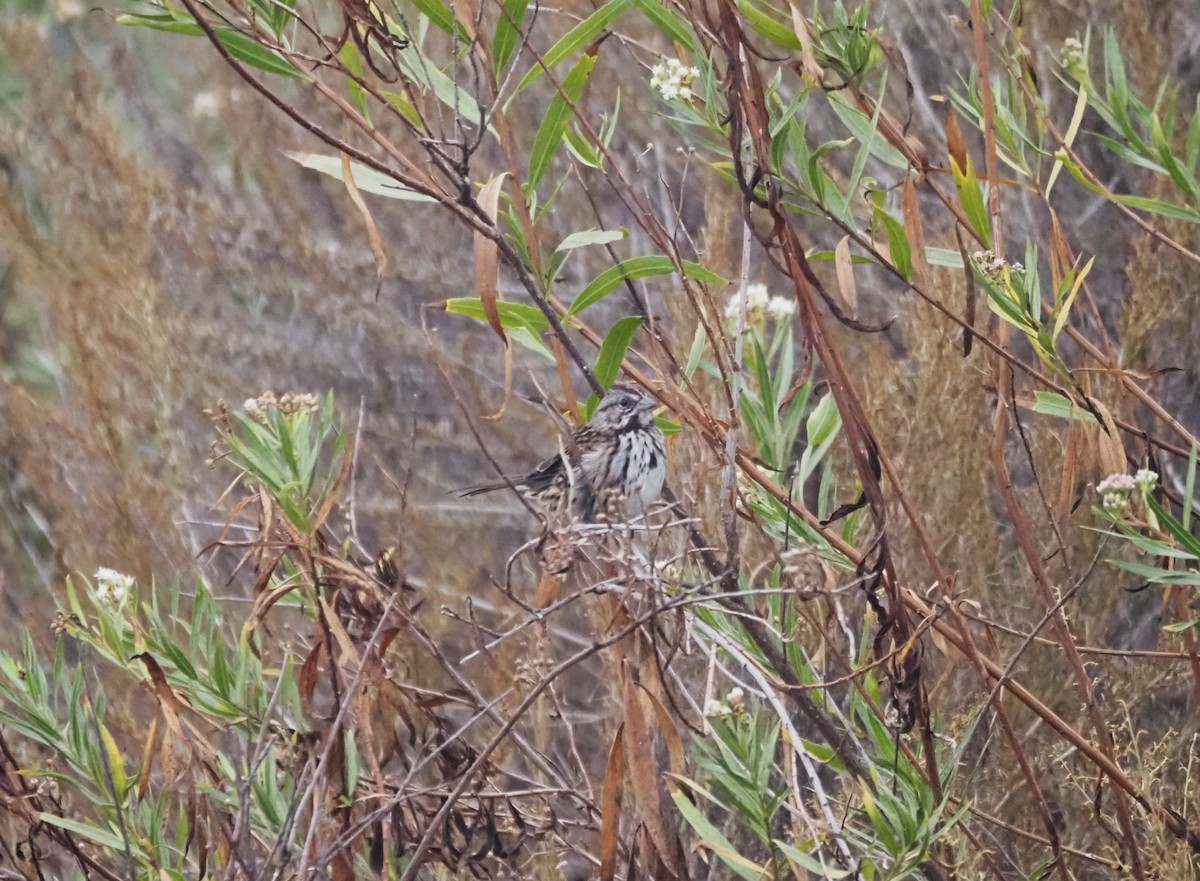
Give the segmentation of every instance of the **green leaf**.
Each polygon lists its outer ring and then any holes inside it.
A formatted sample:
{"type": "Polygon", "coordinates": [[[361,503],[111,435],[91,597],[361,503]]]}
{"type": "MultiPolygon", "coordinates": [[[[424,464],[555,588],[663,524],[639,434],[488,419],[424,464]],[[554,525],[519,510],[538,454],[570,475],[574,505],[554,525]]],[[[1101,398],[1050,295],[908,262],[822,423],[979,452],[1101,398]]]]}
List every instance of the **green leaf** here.
{"type": "MultiPolygon", "coordinates": [[[[420,202],[436,202],[434,198],[408,188],[382,173],[352,160],[350,165],[356,187],[361,191],[400,200],[420,202]]],[[[343,181],[341,157],[294,151],[282,151],[285,156],[305,167],[343,181]]]]}
{"type": "Polygon", "coordinates": [[[813,447],[819,446],[831,437],[840,429],[841,423],[840,414],[832,394],[826,394],[816,406],[807,421],[807,437],[809,445],[813,447]]]}
{"type": "Polygon", "coordinates": [[[1152,583],[1200,586],[1200,572],[1185,570],[1170,570],[1129,561],[1110,559],[1108,563],[1115,567],[1131,573],[1152,583]]]}
{"type": "Polygon", "coordinates": [[[842,123],[861,144],[870,144],[870,151],[872,155],[889,166],[899,169],[908,169],[908,161],[898,150],[877,134],[876,125],[871,118],[855,105],[852,100],[842,92],[832,92],[827,95],[831,107],[842,123]]]}
{"type": "Polygon", "coordinates": [[[875,212],[876,220],[884,226],[887,237],[892,261],[897,270],[906,282],[910,281],[912,268],[911,246],[906,232],[902,224],[881,208],[877,208],[875,212]]]}
{"type": "Polygon", "coordinates": [[[634,0],[636,7],[676,43],[680,44],[694,54],[697,50],[697,41],[692,29],[683,18],[668,8],[659,0],[634,0]]]}
{"type": "MultiPolygon", "coordinates": [[[[739,876],[747,881],[757,881],[768,876],[765,868],[742,856],[725,836],[680,789],[675,789],[671,794],[677,808],[689,824],[701,837],[701,843],[712,851],[739,876]]],[[[692,789],[700,789],[692,784],[692,789]]]]}
{"type": "Polygon", "coordinates": [[[1034,392],[1035,402],[1032,408],[1034,412],[1066,419],[1074,419],[1086,422],[1098,423],[1098,421],[1092,413],[1078,406],[1068,398],[1058,393],[1038,390],[1034,392]]]}
{"type": "Polygon", "coordinates": [[[699,365],[707,340],[707,333],[703,324],[698,322],[684,371],[685,376],[691,378],[699,365]]]}
{"type": "MultiPolygon", "coordinates": [[[[120,836],[108,830],[99,828],[79,821],[62,817],[46,812],[40,812],[39,819],[43,822],[56,827],[61,828],[94,842],[99,845],[123,852],[126,844],[120,836]]],[[[133,850],[138,853],[136,846],[133,850]]]]}
{"type": "Polygon", "coordinates": [[[412,0],[413,4],[422,13],[438,28],[448,34],[454,33],[458,41],[463,44],[471,43],[470,37],[466,30],[456,19],[451,7],[440,0],[412,0]]]}
{"type": "Polygon", "coordinates": [[[603,31],[607,28],[632,4],[634,0],[610,0],[573,28],[542,56],[541,62],[536,62],[527,73],[518,85],[509,102],[542,74],[545,70],[550,69],[590,43],[603,31]]]}
{"type": "Polygon", "coordinates": [[[562,82],[562,91],[553,97],[536,135],[531,149],[527,187],[531,190],[535,188],[547,172],[562,140],[567,124],[579,102],[588,78],[598,59],[598,55],[584,54],[562,82]]]}
{"type": "MultiPolygon", "coordinates": [[[[339,57],[349,70],[361,79],[364,74],[364,67],[362,58],[357,46],[352,40],[347,40],[339,53],[339,57]]],[[[365,89],[352,78],[347,77],[346,82],[350,93],[360,113],[366,120],[370,121],[369,102],[368,95],[365,89]]]]}
{"type": "Polygon", "coordinates": [[[101,722],[97,720],[100,735],[107,759],[108,768],[111,773],[113,786],[119,799],[123,799],[128,787],[128,779],[123,757],[119,747],[108,728],[101,722]]]}
{"type": "Polygon", "coordinates": [[[1092,257],[1078,272],[1071,283],[1068,294],[1056,309],[1057,314],[1054,325],[1052,338],[1055,342],[1064,327],[1077,294],[1081,287],[1084,280],[1090,271],[1096,258],[1092,257]]]}
{"type": "MultiPolygon", "coordinates": [[[[472,93],[460,87],[454,79],[436,66],[427,62],[414,46],[397,52],[395,57],[405,76],[432,92],[436,99],[456,115],[463,124],[474,126],[481,125],[484,115],[472,93]]],[[[494,130],[489,124],[488,131],[494,134],[494,130]]]]}
{"type": "Polygon", "coordinates": [[[937,266],[961,270],[963,267],[962,257],[959,251],[955,249],[940,248],[926,246],[926,258],[928,263],[932,266],[937,266]]]}
{"type": "Polygon", "coordinates": [[[530,0],[506,0],[498,18],[493,45],[493,56],[495,72],[500,76],[508,64],[520,38],[520,32],[530,0]]]}
{"type": "Polygon", "coordinates": [[[848,870],[838,869],[831,865],[824,863],[816,858],[781,840],[776,839],[774,843],[790,862],[819,878],[829,879],[833,881],[847,877],[851,874],[848,870]]]}
{"type": "Polygon", "coordinates": [[[1195,210],[1152,198],[1130,195],[1114,194],[1112,198],[1119,203],[1134,208],[1174,219],[1200,224],[1200,213],[1195,210]]]}
{"type": "Polygon", "coordinates": [[[964,213],[974,230],[986,247],[990,247],[991,243],[989,216],[985,205],[981,186],[974,169],[971,159],[967,156],[966,169],[960,169],[954,158],[950,157],[952,172],[964,213]]]}
{"type": "Polygon", "coordinates": [[[619,374],[621,364],[636,332],[641,327],[642,319],[638,316],[628,316],[618,320],[610,330],[599,351],[593,371],[598,382],[606,389],[611,386],[619,374]]]}
{"type": "MultiPolygon", "coordinates": [[[[253,67],[278,75],[300,78],[304,75],[279,54],[260,45],[240,32],[227,27],[216,27],[213,31],[218,40],[234,59],[253,67]]],[[[124,14],[117,17],[118,23],[129,26],[139,26],[172,33],[194,36],[206,35],[202,27],[193,20],[180,19],[170,15],[150,15],[124,14]]]]}
{"type": "Polygon", "coordinates": [[[628,233],[624,227],[618,230],[605,230],[593,229],[570,234],[556,247],[555,252],[561,252],[590,245],[606,244],[624,239],[628,233]]]}
{"type": "Polygon", "coordinates": [[[1162,526],[1171,534],[1184,550],[1200,560],[1200,541],[1183,528],[1181,523],[1177,520],[1151,495],[1146,495],[1146,502],[1151,511],[1157,516],[1162,526]]]}
{"type": "MultiPolygon", "coordinates": [[[[573,301],[568,311],[568,316],[580,312],[602,299],[627,280],[632,281],[644,278],[672,274],[677,270],[674,262],[666,255],[647,255],[628,259],[600,273],[573,301]]],[[[703,283],[715,285],[726,285],[727,280],[697,263],[682,261],[684,274],[703,283]]]]}
{"type": "Polygon", "coordinates": [[[405,118],[415,127],[420,128],[424,126],[419,113],[406,96],[398,93],[386,90],[380,90],[379,94],[387,101],[398,109],[405,118]]]}
{"type": "MultiPolygon", "coordinates": [[[[544,314],[537,308],[526,304],[503,301],[499,301],[497,305],[502,326],[506,329],[524,327],[537,331],[545,330],[548,326],[548,322],[544,314]]],[[[482,321],[487,320],[481,300],[477,298],[453,298],[445,301],[445,311],[473,318],[482,321]]]]}
{"type": "Polygon", "coordinates": [[[786,49],[797,52],[801,50],[802,44],[790,25],[784,25],[771,17],[759,7],[755,0],[738,0],[737,6],[755,31],[772,42],[786,49]]]}

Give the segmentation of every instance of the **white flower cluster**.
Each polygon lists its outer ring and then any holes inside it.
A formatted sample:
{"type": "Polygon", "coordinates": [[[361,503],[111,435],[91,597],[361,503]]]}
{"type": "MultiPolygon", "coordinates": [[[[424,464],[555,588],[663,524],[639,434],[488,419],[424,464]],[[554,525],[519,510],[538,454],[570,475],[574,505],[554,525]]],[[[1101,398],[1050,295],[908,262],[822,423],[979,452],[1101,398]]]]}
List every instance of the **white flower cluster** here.
{"type": "Polygon", "coordinates": [[[1139,469],[1133,477],[1123,473],[1109,475],[1096,486],[1097,492],[1101,495],[1103,508],[1113,514],[1120,514],[1127,509],[1131,495],[1136,491],[1148,492],[1157,484],[1158,476],[1156,472],[1146,469],[1139,469]]]}
{"type": "Polygon", "coordinates": [[[1062,66],[1069,74],[1077,79],[1081,79],[1087,70],[1087,61],[1082,43],[1076,37],[1068,37],[1063,42],[1060,54],[1060,61],[1062,66]]]}
{"type": "MultiPolygon", "coordinates": [[[[787,321],[794,315],[796,308],[794,299],[781,296],[770,297],[765,284],[757,283],[746,286],[746,310],[748,323],[759,323],[767,316],[780,323],[787,321]]],[[[731,323],[736,322],[740,307],[740,295],[736,292],[729,297],[725,311],[726,319],[731,323]]]]}
{"type": "Polygon", "coordinates": [[[1001,281],[1006,267],[1015,272],[1024,272],[1024,266],[1019,262],[1010,264],[1002,257],[997,256],[992,250],[981,250],[972,254],[971,258],[988,277],[997,281],[1001,281]]]}
{"type": "Polygon", "coordinates": [[[263,393],[260,397],[247,399],[243,404],[243,409],[249,414],[265,424],[269,423],[269,409],[276,408],[285,415],[301,412],[316,413],[320,408],[320,402],[317,396],[311,393],[297,393],[287,392],[277,398],[273,392],[268,391],[263,393]]]}
{"type": "Polygon", "coordinates": [[[671,58],[662,63],[654,65],[651,70],[651,88],[656,91],[666,100],[678,99],[689,103],[693,97],[691,85],[699,75],[699,70],[695,67],[686,66],[676,58],[671,58]]]}
{"type": "Polygon", "coordinates": [[[108,568],[101,567],[94,573],[96,597],[101,603],[112,606],[121,606],[127,598],[135,583],[133,577],[108,568]]]}
{"type": "Polygon", "coordinates": [[[705,703],[704,714],[709,719],[723,718],[740,714],[745,712],[745,700],[743,688],[734,687],[723,700],[710,699],[705,703]]]}

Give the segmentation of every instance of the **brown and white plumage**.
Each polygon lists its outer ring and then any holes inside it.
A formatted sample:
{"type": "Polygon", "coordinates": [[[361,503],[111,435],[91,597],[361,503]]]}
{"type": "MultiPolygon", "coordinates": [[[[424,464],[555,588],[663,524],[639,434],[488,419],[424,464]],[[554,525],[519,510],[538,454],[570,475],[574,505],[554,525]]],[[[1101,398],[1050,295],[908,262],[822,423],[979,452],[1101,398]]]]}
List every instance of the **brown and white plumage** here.
{"type": "Polygon", "coordinates": [[[574,517],[589,520],[615,495],[643,508],[659,498],[665,480],[666,466],[665,439],[653,420],[654,400],[636,385],[618,382],[604,395],[590,421],[574,430],[563,442],[561,450],[524,476],[507,481],[488,482],[464,488],[460,495],[471,496],[511,486],[542,507],[554,511],[567,511],[564,500],[570,500],[569,509],[574,517]]]}

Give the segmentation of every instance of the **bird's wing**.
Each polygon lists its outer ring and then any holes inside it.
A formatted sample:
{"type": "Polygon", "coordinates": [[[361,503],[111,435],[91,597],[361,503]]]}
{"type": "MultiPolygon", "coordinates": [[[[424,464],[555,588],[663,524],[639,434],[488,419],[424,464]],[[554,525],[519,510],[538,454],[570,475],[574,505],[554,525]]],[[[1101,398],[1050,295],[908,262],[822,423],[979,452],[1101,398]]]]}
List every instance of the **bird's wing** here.
{"type": "Polygon", "coordinates": [[[531,494],[536,494],[546,489],[561,479],[565,474],[565,465],[563,456],[558,453],[542,462],[534,471],[524,477],[520,482],[531,494]]]}

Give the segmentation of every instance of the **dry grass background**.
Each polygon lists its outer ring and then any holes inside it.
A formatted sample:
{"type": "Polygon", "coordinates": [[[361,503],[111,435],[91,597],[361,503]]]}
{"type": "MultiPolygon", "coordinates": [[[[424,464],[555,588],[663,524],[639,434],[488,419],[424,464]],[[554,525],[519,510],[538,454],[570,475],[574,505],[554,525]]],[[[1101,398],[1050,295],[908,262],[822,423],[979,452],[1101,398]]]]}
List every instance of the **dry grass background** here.
{"type": "MultiPolygon", "coordinates": [[[[62,0],[0,10],[0,468],[0,602],[47,646],[55,592],[66,575],[110,565],[144,579],[203,571],[219,577],[227,561],[196,558],[220,526],[210,506],[220,497],[226,477],[204,466],[212,433],[203,411],[220,398],[235,404],[266,389],[335,392],[347,425],[363,420],[355,515],[367,544],[399,544],[406,568],[440,603],[487,597],[487,580],[528,531],[524,513],[508,498],[461,502],[447,491],[489,474],[431,359],[439,359],[475,414],[492,411],[499,400],[498,352],[488,331],[423,307],[472,288],[470,238],[430,210],[404,203],[372,204],[392,265],[375,300],[375,264],[357,215],[338,184],[304,171],[279,152],[318,147],[244,89],[202,42],[120,29],[106,15],[62,0]],[[432,345],[421,330],[424,319],[435,329],[432,345]]],[[[957,331],[921,303],[881,286],[864,305],[869,314],[898,316],[888,334],[855,340],[859,381],[877,428],[958,582],[995,620],[1022,631],[1041,619],[1041,605],[1004,529],[1002,505],[989,486],[986,446],[994,397],[977,362],[960,357],[957,331]]],[[[1080,197],[1075,214],[1099,260],[1092,278],[1107,329],[1137,368],[1181,367],[1153,383],[1160,397],[1193,431],[1200,428],[1200,275],[1115,219],[1113,211],[1080,197]]],[[[1115,24],[1143,95],[1169,74],[1195,93],[1200,82],[1200,16],[1176,4],[1113,2],[1031,6],[1027,20],[1046,54],[1089,22],[1115,24]]],[[[1182,663],[1094,659],[1111,715],[1133,747],[1126,760],[1153,789],[1183,782],[1154,779],[1157,760],[1189,749],[1197,704],[1182,663]]],[[[1125,649],[1173,648],[1179,641],[1161,634],[1160,593],[1126,594],[1127,579],[1101,568],[1069,611],[1082,644],[1125,649]]],[[[895,1],[885,5],[882,20],[904,49],[970,41],[949,18],[959,5],[895,1]]],[[[735,195],[706,187],[702,169],[690,168],[683,185],[712,260],[737,260],[728,222],[738,223],[735,195]]],[[[547,422],[535,407],[517,401],[503,420],[484,425],[502,462],[527,465],[543,454],[547,422]]],[[[625,83],[624,150],[631,157],[656,142],[673,184],[682,168],[644,87],[625,83]]],[[[953,83],[945,58],[921,52],[909,57],[919,93],[945,92],[953,83]]],[[[1062,438],[1030,416],[1031,445],[1041,474],[1053,481],[1062,438]]],[[[1058,580],[1087,566],[1096,538],[1080,529],[1051,567],[1058,580]]],[[[1037,647],[1026,656],[1021,673],[1035,682],[1066,676],[1055,649],[1037,647]]],[[[959,689],[963,719],[985,699],[933,660],[936,688],[959,689]]],[[[705,466],[685,437],[676,453],[673,479],[686,493],[696,491],[685,469],[705,466]]],[[[896,553],[906,583],[929,583],[916,548],[900,543],[896,553]]],[[[563,230],[597,226],[586,205],[561,204],[563,230]]],[[[1162,840],[1159,864],[1189,878],[1182,846],[1162,840]]],[[[1073,757],[1031,746],[1030,752],[1054,780],[1073,757]]],[[[1031,471],[1016,475],[1029,511],[1041,510],[1031,471]]],[[[935,129],[937,108],[919,104],[916,126],[935,129]]],[[[1006,786],[1006,768],[992,763],[981,785],[1006,786]]],[[[583,280],[602,266],[578,258],[570,270],[583,280]]],[[[1076,715],[1074,690],[1062,687],[1060,710],[1076,715]]],[[[948,290],[962,282],[947,272],[939,281],[948,290]]],[[[668,291],[656,307],[670,316],[668,291]]]]}

